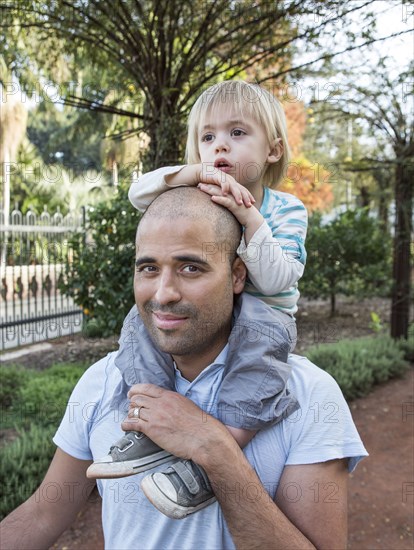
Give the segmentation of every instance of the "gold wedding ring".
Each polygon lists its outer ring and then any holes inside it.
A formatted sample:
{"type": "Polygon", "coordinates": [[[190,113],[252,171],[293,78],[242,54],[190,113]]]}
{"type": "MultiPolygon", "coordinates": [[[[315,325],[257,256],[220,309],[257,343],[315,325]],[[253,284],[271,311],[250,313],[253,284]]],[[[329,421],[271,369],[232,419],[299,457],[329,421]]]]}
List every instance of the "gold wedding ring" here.
{"type": "Polygon", "coordinates": [[[137,419],[141,419],[140,418],[139,414],[142,407],[140,406],[133,408],[133,417],[137,419]]]}

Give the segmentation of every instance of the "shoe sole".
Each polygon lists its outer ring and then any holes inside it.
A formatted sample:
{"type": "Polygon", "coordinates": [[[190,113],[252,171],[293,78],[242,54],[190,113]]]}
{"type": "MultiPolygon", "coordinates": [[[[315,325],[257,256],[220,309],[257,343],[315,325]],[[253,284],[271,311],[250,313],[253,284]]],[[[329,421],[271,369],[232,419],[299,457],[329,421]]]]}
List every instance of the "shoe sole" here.
{"type": "Polygon", "coordinates": [[[186,507],[178,504],[170,500],[159,488],[153,480],[152,475],[147,475],[141,482],[140,487],[147,498],[153,505],[156,508],[166,516],[172,519],[183,519],[189,515],[208,506],[216,501],[216,497],[211,498],[194,507],[186,507]]]}
{"type": "Polygon", "coordinates": [[[86,473],[87,478],[94,479],[111,479],[131,476],[151,469],[166,462],[171,461],[172,455],[166,451],[161,451],[142,459],[120,462],[94,463],[89,466],[86,473]]]}

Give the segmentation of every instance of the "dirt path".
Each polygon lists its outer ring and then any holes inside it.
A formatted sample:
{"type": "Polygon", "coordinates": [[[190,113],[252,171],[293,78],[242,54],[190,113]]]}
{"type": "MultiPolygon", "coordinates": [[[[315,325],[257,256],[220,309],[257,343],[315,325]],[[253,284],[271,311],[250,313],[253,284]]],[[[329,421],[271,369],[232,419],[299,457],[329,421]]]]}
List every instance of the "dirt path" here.
{"type": "MultiPolygon", "coordinates": [[[[349,548],[353,550],[361,549],[408,550],[413,549],[413,502],[414,496],[413,423],[414,418],[413,403],[413,369],[402,379],[393,380],[374,390],[369,396],[357,400],[351,403],[351,410],[356,424],[370,456],[361,463],[350,479],[349,496],[349,548]]],[[[93,500],[69,530],[65,532],[53,548],[61,550],[81,549],[86,550],[102,550],[103,542],[100,517],[100,499],[95,495],[93,500]]]]}
{"type": "Polygon", "coordinates": [[[375,549],[400,550],[413,548],[414,455],[413,445],[414,421],[413,392],[414,372],[412,368],[403,379],[391,381],[378,388],[368,396],[357,400],[351,403],[351,410],[358,429],[370,456],[363,461],[351,477],[350,484],[350,506],[349,547],[353,549],[375,549]]]}

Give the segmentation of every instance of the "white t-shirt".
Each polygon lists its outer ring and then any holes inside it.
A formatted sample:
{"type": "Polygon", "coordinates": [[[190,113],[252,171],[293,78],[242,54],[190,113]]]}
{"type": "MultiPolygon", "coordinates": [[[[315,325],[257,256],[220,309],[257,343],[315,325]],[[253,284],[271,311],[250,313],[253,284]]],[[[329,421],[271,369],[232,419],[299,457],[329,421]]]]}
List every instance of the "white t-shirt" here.
{"type": "MultiPolygon", "coordinates": [[[[274,497],[284,466],[315,463],[349,457],[349,470],[352,471],[361,458],[367,455],[354,424],[348,407],[338,386],[332,377],[303,357],[291,355],[288,362],[292,365],[292,373],[288,386],[301,405],[300,410],[276,425],[260,431],[243,451],[254,468],[270,496],[274,497]]],[[[102,517],[106,548],[113,550],[160,550],[164,549],[175,550],[218,550],[235,548],[218,502],[182,520],[169,519],[152,506],[140,489],[140,481],[148,472],[125,478],[98,480],[98,488],[103,500],[102,517]]],[[[106,454],[110,446],[123,435],[120,425],[125,412],[111,409],[112,395],[122,378],[114,363],[115,352],[88,368],[74,389],[61,424],[54,438],[55,444],[71,456],[84,460],[96,459],[106,454]]],[[[221,368],[210,368],[190,384],[192,392],[188,394],[189,386],[179,379],[176,390],[189,396],[199,405],[211,402],[212,377],[221,378],[221,368]]],[[[295,487],[295,498],[300,498],[300,487],[295,487]]],[[[254,498],[254,488],[247,488],[250,498],[254,498]]],[[[153,470],[164,470],[165,464],[153,470]]]]}

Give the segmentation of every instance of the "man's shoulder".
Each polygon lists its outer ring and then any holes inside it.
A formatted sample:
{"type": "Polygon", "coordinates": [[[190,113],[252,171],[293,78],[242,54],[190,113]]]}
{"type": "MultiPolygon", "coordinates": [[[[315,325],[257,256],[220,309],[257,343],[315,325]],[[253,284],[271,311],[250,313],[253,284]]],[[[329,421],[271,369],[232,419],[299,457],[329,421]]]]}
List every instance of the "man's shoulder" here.
{"type": "Polygon", "coordinates": [[[315,393],[322,394],[328,394],[333,392],[343,398],[342,392],[334,378],[328,373],[313,363],[306,357],[294,354],[290,354],[288,358],[288,364],[292,367],[291,376],[288,385],[292,391],[299,395],[308,397],[315,393]]]}
{"type": "Polygon", "coordinates": [[[84,373],[78,382],[76,390],[85,392],[91,397],[93,396],[95,399],[102,398],[106,390],[115,386],[120,381],[121,377],[119,370],[115,367],[115,358],[117,354],[117,351],[109,353],[88,368],[84,373]]]}

